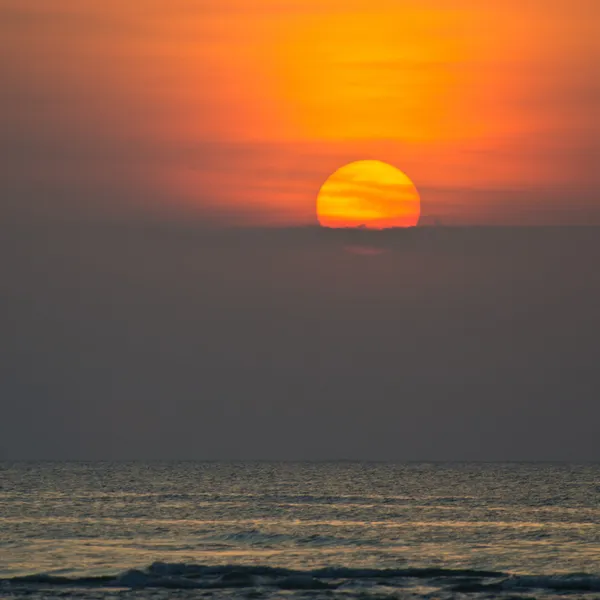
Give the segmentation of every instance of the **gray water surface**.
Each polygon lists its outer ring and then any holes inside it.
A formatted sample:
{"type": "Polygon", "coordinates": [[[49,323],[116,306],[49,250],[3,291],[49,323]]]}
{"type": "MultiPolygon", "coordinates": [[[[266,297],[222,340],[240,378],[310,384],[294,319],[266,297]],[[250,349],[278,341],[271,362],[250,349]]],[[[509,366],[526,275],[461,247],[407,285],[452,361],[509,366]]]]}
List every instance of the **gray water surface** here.
{"type": "Polygon", "coordinates": [[[145,569],[154,562],[211,565],[248,565],[285,568],[306,572],[329,567],[384,569],[431,568],[504,571],[508,576],[571,576],[582,573],[600,577],[600,464],[409,464],[341,462],[329,463],[110,462],[102,463],[0,463],[0,576],[5,582],[15,577],[44,573],[75,578],[113,576],[131,569],[145,569]]]}

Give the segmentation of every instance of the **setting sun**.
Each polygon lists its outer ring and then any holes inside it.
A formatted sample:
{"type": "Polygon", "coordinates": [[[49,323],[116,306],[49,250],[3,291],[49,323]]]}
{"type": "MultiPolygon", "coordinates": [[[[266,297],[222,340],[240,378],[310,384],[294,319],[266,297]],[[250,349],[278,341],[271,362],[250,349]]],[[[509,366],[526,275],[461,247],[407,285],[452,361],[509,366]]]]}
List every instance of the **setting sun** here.
{"type": "Polygon", "coordinates": [[[386,163],[375,160],[364,160],[351,163],[342,167],[333,173],[321,187],[317,200],[317,216],[321,226],[334,228],[353,227],[365,227],[371,229],[382,229],[394,227],[411,227],[417,225],[420,214],[420,197],[413,182],[400,170],[386,163]]]}

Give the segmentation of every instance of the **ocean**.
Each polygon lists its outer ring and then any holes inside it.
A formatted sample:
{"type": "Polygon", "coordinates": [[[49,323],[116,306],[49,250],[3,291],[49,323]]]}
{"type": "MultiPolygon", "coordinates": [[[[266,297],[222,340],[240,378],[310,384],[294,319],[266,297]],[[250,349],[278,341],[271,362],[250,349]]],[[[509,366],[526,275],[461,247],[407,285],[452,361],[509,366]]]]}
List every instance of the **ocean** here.
{"type": "Polygon", "coordinates": [[[0,462],[0,597],[7,598],[168,598],[317,598],[375,600],[398,598],[481,598],[600,597],[600,464],[498,463],[245,462],[188,462],[0,462]]]}

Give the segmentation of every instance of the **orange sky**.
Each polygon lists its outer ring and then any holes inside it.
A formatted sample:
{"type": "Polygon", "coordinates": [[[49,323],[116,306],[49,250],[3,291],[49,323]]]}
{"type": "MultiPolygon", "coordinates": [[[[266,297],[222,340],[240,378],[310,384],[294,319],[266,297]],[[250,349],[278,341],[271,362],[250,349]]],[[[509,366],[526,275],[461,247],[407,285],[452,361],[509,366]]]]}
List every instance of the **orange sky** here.
{"type": "Polygon", "coordinates": [[[597,0],[509,0],[491,3],[472,0],[148,0],[138,3],[111,0],[0,0],[0,73],[4,91],[0,100],[0,151],[9,209],[14,213],[69,215],[83,210],[87,214],[185,213],[221,224],[314,224],[315,198],[320,186],[330,173],[346,162],[373,158],[387,161],[409,174],[421,192],[423,215],[450,223],[497,223],[600,222],[600,77],[600,38],[597,23],[597,0]]]}

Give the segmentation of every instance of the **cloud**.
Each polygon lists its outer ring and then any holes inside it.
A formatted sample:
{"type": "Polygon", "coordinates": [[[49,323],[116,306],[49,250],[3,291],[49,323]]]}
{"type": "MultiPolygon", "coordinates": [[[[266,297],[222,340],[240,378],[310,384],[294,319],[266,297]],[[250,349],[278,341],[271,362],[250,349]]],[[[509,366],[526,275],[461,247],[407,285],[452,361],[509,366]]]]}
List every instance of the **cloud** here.
{"type": "Polygon", "coordinates": [[[597,459],[598,379],[594,360],[598,353],[600,284],[594,262],[600,237],[595,229],[451,228],[391,232],[379,237],[388,251],[372,257],[345,252],[346,239],[315,228],[211,231],[184,223],[141,223],[133,219],[130,223],[21,227],[2,232],[0,325],[4,334],[0,349],[2,412],[0,431],[6,456],[28,458],[228,458],[597,459]]]}

